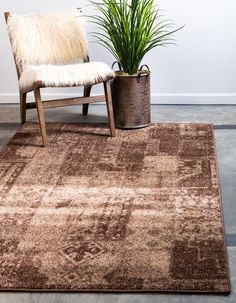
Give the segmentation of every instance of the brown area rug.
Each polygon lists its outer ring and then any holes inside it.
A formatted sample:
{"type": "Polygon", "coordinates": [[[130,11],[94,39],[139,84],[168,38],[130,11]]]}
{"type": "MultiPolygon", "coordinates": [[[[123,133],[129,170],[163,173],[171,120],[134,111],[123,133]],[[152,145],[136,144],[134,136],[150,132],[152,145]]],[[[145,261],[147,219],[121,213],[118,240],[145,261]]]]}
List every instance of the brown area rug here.
{"type": "Polygon", "coordinates": [[[116,138],[109,137],[106,126],[98,125],[66,124],[48,124],[50,146],[42,149],[38,125],[32,123],[24,126],[0,153],[0,290],[67,290],[90,291],[169,291],[192,292],[216,292],[225,293],[230,291],[227,259],[223,224],[212,126],[203,124],[157,124],[145,129],[128,131],[119,131],[116,138]]]}

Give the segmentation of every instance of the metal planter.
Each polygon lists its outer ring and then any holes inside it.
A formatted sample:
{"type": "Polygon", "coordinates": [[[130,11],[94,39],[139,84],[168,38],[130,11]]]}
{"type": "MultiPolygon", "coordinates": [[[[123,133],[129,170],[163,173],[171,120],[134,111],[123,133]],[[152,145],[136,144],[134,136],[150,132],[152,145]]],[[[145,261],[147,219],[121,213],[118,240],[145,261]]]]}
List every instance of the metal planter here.
{"type": "Polygon", "coordinates": [[[124,129],[132,129],[145,127],[150,125],[151,121],[150,91],[150,71],[145,73],[141,73],[138,75],[127,75],[129,76],[117,75],[112,84],[112,95],[114,112],[115,120],[116,127],[124,129]]]}

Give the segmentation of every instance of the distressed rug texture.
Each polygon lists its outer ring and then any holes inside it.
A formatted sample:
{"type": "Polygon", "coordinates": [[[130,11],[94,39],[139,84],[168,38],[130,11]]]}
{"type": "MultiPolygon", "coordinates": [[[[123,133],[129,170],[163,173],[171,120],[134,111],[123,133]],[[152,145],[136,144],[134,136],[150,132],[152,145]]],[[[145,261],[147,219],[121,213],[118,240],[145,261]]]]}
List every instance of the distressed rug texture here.
{"type": "Polygon", "coordinates": [[[211,125],[201,124],[154,124],[146,129],[127,131],[118,131],[116,139],[109,137],[108,127],[101,125],[67,124],[61,123],[47,125],[51,145],[45,149],[41,147],[41,140],[38,124],[29,123],[19,130],[12,140],[0,153],[0,289],[4,290],[133,291],[217,292],[226,293],[230,291],[227,260],[214,141],[213,129],[211,125]]]}

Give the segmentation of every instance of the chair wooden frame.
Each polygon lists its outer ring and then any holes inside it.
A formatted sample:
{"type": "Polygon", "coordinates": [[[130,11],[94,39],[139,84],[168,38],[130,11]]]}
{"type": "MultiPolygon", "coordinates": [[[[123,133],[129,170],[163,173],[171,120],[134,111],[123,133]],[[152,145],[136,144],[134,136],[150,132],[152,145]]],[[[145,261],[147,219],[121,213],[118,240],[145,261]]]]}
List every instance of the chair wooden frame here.
{"type": "MultiPolygon", "coordinates": [[[[28,90],[23,90],[19,87],[20,103],[20,112],[21,122],[23,125],[26,121],[26,110],[31,109],[37,108],[39,122],[42,138],[43,146],[46,147],[48,143],[46,128],[46,124],[45,120],[44,109],[60,107],[75,105],[83,105],[83,114],[87,116],[89,104],[97,102],[102,102],[106,101],[107,111],[108,116],[109,120],[110,133],[113,138],[116,135],[114,118],[112,100],[110,80],[107,81],[103,82],[105,95],[95,96],[90,96],[92,86],[98,84],[97,83],[90,85],[84,86],[84,92],[83,97],[62,99],[58,99],[45,101],[42,100],[41,97],[40,89],[45,87],[42,82],[38,82],[34,84],[32,88],[28,90]],[[27,94],[32,91],[34,92],[35,102],[27,102],[27,94]]],[[[17,62],[13,51],[14,60],[16,68],[18,79],[19,80],[23,71],[23,65],[17,62]]],[[[4,12],[6,23],[8,22],[8,18],[11,16],[11,12],[4,12]]],[[[89,56],[83,61],[85,62],[89,62],[89,56]]]]}

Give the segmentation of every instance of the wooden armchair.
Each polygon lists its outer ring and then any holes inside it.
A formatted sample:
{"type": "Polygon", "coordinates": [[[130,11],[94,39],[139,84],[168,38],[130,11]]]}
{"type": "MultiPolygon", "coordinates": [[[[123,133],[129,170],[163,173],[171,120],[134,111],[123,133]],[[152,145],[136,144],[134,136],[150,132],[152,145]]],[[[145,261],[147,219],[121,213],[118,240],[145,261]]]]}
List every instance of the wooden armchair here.
{"type": "Polygon", "coordinates": [[[83,114],[87,116],[89,103],[101,102],[106,101],[111,136],[115,136],[115,127],[112,104],[110,82],[114,77],[114,73],[105,63],[99,62],[89,62],[88,50],[87,45],[86,36],[80,16],[82,10],[77,10],[58,12],[41,15],[34,14],[22,16],[13,15],[9,12],[5,12],[5,17],[12,47],[19,83],[21,123],[26,123],[26,109],[37,108],[39,122],[42,136],[43,146],[47,146],[47,137],[44,110],[49,108],[69,106],[79,104],[83,105],[83,114]],[[41,98],[40,89],[48,87],[73,87],[76,86],[84,86],[84,92],[83,97],[44,101],[41,98]],[[104,87],[105,95],[95,96],[90,96],[92,86],[99,83],[103,83],[104,87]],[[26,102],[27,92],[34,91],[35,102],[26,102]],[[79,59],[83,63],[78,63],[79,59]]]}

